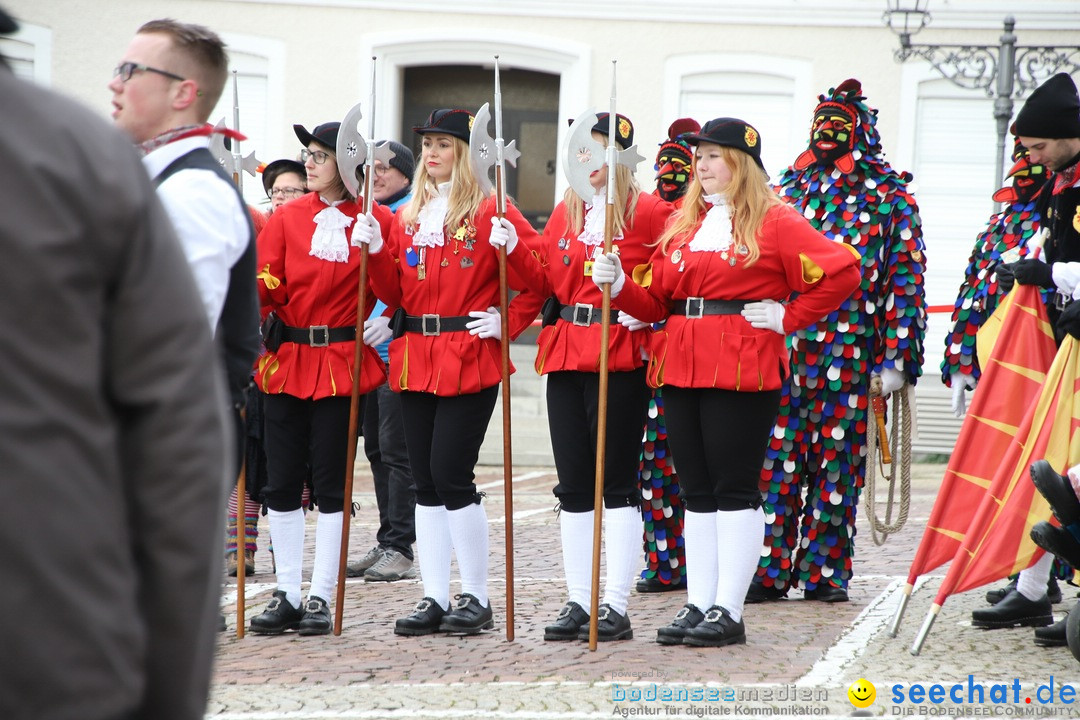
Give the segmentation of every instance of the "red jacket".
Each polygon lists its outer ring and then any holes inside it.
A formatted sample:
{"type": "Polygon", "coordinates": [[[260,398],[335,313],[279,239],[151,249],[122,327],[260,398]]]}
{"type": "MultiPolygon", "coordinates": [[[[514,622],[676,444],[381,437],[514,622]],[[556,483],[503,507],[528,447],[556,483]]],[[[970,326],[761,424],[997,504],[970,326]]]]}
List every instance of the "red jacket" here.
{"type": "Polygon", "coordinates": [[[671,242],[665,255],[658,247],[649,264],[634,271],[641,284],[628,280],[612,304],[639,319],[652,323],[667,318],[666,328],[655,333],[648,374],[650,385],[759,391],[779,388],[790,372],[785,336],[768,329],[755,329],[740,315],[709,315],[690,319],[682,311],[689,296],[713,300],[787,300],[794,292],[799,295],[786,304],[783,326],[786,333],[811,325],[836,308],[850,296],[859,283],[858,257],[849,247],[826,238],[790,207],[778,205],[769,210],[756,238],[762,255],[749,269],[740,255],[729,254],[737,259],[733,266],[720,252],[691,252],[687,246],[697,229],[671,242]]]}
{"type": "MultiPolygon", "coordinates": [[[[274,311],[285,325],[301,328],[324,325],[331,327],[355,327],[361,250],[350,245],[348,263],[326,261],[310,256],[311,237],[315,229],[314,216],[328,206],[314,193],[309,193],[280,207],[272,215],[258,238],[258,289],[264,313],[274,311]]],[[[282,343],[277,351],[267,351],[256,363],[255,381],[261,390],[269,394],[288,394],[299,398],[316,400],[328,397],[351,395],[356,342],[346,340],[319,347],[289,342],[282,343]]],[[[365,346],[359,392],[366,393],[385,382],[385,368],[375,349],[365,346]]],[[[372,210],[384,232],[388,232],[393,215],[385,208],[374,203],[372,210]]],[[[336,207],[346,216],[355,217],[361,210],[357,203],[346,201],[336,207]]],[[[375,299],[369,282],[365,304],[369,316],[375,299]]],[[[351,227],[345,230],[347,238],[351,232],[351,227]]]]}
{"type": "MultiPolygon", "coordinates": [[[[545,271],[544,286],[531,288],[524,295],[518,309],[531,322],[547,297],[554,295],[562,305],[588,304],[601,308],[602,292],[591,280],[592,248],[577,240],[578,233],[567,232],[566,206],[562,201],[555,209],[546,226],[543,234],[531,248],[545,271]]],[[[538,337],[538,350],[535,367],[538,373],[567,370],[591,372],[599,372],[601,325],[597,322],[584,327],[560,318],[555,324],[544,327],[538,337]]],[[[669,203],[647,193],[640,193],[634,216],[624,229],[622,239],[615,241],[625,271],[629,273],[637,266],[648,261],[673,209],[669,203]]],[[[613,371],[629,371],[643,366],[641,350],[646,348],[651,330],[645,329],[632,333],[618,323],[612,323],[609,330],[608,370],[613,371]]],[[[517,250],[509,257],[516,270],[525,258],[517,250]]]]}
{"type": "MultiPolygon", "coordinates": [[[[499,306],[498,254],[488,241],[495,202],[489,198],[480,205],[474,217],[452,233],[444,233],[444,247],[424,247],[424,278],[420,279],[418,257],[399,211],[394,220],[383,251],[370,256],[372,288],[389,307],[399,306],[409,315],[437,314],[446,317],[467,316],[470,311],[482,311],[499,306]]],[[[444,332],[436,337],[408,332],[392,341],[389,347],[391,388],[396,391],[408,390],[451,396],[474,393],[497,384],[501,378],[501,356],[499,342],[493,338],[482,339],[464,330],[444,332]]],[[[532,245],[537,233],[514,206],[507,206],[506,217],[515,225],[520,241],[532,245]]],[[[512,289],[523,290],[527,284],[508,262],[508,283],[512,289]]],[[[510,326],[511,338],[520,333],[528,323],[510,326]]],[[[531,284],[537,283],[541,268],[533,263],[531,284]]],[[[516,297],[511,303],[511,308],[520,302],[516,297]]],[[[528,271],[530,262],[521,264],[528,271]]]]}

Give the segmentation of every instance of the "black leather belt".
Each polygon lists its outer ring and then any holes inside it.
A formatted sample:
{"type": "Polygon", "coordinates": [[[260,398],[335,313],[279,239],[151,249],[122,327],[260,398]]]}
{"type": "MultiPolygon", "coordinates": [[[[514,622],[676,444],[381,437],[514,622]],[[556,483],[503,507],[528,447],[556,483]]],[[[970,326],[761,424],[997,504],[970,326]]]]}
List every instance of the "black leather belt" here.
{"type": "Polygon", "coordinates": [[[705,315],[729,315],[740,314],[743,308],[751,300],[708,300],[701,297],[689,297],[682,301],[674,302],[673,314],[684,315],[689,318],[699,318],[705,315]]]}
{"type": "MultiPolygon", "coordinates": [[[[559,317],[578,326],[587,326],[594,323],[600,323],[602,320],[602,308],[585,303],[578,303],[574,305],[559,305],[559,317]]],[[[618,312],[611,309],[609,320],[612,325],[618,323],[618,312]]]]}
{"type": "Polygon", "coordinates": [[[354,326],[338,327],[331,328],[325,325],[300,328],[284,325],[282,335],[282,341],[308,345],[312,347],[324,347],[332,343],[343,342],[355,340],[356,330],[354,326]]]}
{"type": "Polygon", "coordinates": [[[446,332],[467,330],[466,324],[475,319],[468,316],[441,316],[437,314],[426,314],[419,316],[405,315],[404,326],[404,332],[420,333],[426,336],[437,336],[446,332]]]}

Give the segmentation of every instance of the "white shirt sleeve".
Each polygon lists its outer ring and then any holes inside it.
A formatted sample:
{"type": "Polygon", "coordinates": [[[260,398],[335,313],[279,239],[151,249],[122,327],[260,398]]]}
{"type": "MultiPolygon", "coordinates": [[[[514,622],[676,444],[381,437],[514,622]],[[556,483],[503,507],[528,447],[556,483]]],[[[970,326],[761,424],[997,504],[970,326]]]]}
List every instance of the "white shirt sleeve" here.
{"type": "Polygon", "coordinates": [[[244,214],[248,211],[238,201],[232,186],[210,171],[190,169],[173,174],[158,187],[158,195],[172,221],[200,293],[212,331],[216,331],[229,285],[230,270],[246,249],[249,239],[248,221],[244,214]]]}

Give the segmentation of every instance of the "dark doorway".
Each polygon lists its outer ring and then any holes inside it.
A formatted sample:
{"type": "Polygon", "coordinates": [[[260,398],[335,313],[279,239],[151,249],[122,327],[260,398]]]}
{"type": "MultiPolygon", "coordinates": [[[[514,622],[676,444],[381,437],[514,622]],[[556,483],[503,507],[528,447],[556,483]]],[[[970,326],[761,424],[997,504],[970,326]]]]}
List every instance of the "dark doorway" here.
{"type": "MultiPolygon", "coordinates": [[[[507,192],[536,229],[541,231],[553,208],[556,169],[559,76],[530,70],[510,69],[500,66],[503,118],[503,133],[506,141],[516,140],[521,156],[516,169],[507,165],[507,192]]],[[[494,113],[494,66],[440,65],[408,67],[404,71],[401,139],[412,148],[419,162],[420,138],[412,132],[412,127],[422,124],[433,109],[453,107],[475,111],[486,102],[491,103],[494,113]]],[[[494,135],[494,121],[488,130],[494,135]]]]}

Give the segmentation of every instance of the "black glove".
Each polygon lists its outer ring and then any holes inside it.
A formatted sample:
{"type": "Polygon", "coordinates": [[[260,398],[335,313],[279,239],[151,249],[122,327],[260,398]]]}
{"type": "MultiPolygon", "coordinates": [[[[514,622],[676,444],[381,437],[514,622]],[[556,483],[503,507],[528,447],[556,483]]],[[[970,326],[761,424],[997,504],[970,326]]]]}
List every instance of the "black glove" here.
{"type": "Polygon", "coordinates": [[[1075,301],[1068,304],[1060,316],[1057,322],[1057,329],[1075,338],[1080,339],[1080,301],[1075,301]]]}
{"type": "Polygon", "coordinates": [[[1025,285],[1033,285],[1045,288],[1056,288],[1052,275],[1051,265],[1035,259],[1022,259],[1010,265],[1017,283],[1025,285]]]}
{"type": "Polygon", "coordinates": [[[1013,288],[1015,280],[1015,276],[1010,264],[1003,263],[999,263],[996,268],[996,274],[999,293],[1002,295],[1007,294],[1013,288]]]}

